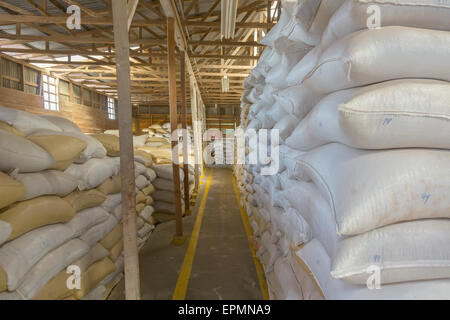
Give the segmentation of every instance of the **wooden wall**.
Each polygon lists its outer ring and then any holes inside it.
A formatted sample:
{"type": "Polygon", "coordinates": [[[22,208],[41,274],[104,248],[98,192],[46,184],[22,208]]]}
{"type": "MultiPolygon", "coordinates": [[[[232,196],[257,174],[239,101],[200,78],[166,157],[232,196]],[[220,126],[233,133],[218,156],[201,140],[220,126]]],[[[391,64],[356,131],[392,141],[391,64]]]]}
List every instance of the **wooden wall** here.
{"type": "Polygon", "coordinates": [[[17,90],[6,88],[0,88],[0,105],[5,107],[14,108],[37,114],[41,114],[61,116],[70,120],[77,124],[83,132],[90,133],[95,133],[102,132],[109,129],[118,129],[118,125],[117,120],[109,120],[106,111],[89,107],[71,102],[59,102],[59,111],[52,111],[44,109],[43,97],[22,92],[17,90]]]}

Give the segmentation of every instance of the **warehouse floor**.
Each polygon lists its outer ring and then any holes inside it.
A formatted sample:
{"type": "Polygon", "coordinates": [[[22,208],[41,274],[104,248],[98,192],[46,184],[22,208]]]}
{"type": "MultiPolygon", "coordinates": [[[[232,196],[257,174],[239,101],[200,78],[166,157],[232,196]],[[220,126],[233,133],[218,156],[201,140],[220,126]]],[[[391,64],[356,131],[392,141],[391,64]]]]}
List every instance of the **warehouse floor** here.
{"type": "MultiPolygon", "coordinates": [[[[184,232],[189,238],[183,246],[175,246],[171,244],[175,228],[175,221],[159,224],[140,253],[140,264],[141,298],[145,300],[150,299],[250,299],[262,299],[263,295],[260,288],[260,282],[264,279],[258,279],[255,265],[233,185],[232,170],[227,168],[208,169],[202,179],[202,183],[192,215],[183,219],[184,232]],[[203,198],[204,208],[200,207],[203,198]],[[208,189],[208,179],[210,183],[208,189]]],[[[124,299],[124,281],[122,280],[111,293],[109,299],[124,299]]]]}

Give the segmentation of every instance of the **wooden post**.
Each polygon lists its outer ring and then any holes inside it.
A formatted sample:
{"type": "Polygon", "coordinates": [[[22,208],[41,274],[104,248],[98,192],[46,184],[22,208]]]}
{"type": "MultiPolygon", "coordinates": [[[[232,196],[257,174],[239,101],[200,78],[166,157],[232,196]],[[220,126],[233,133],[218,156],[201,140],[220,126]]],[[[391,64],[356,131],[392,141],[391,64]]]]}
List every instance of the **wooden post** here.
{"type": "Polygon", "coordinates": [[[125,291],[126,300],[140,300],[140,282],[137,238],[135,194],[135,176],[132,125],[132,115],[130,81],[129,44],[129,38],[126,21],[127,21],[127,0],[112,0],[114,37],[116,60],[116,67],[118,87],[118,117],[120,137],[120,170],[122,190],[123,233],[124,249],[125,291]]]}
{"type": "Polygon", "coordinates": [[[200,160],[199,151],[198,122],[197,91],[195,86],[194,77],[192,74],[190,77],[191,99],[191,113],[193,132],[194,147],[195,167],[195,188],[198,189],[200,184],[199,183],[200,172],[199,167],[200,160]]]}
{"type": "Polygon", "coordinates": [[[189,181],[189,170],[188,165],[189,161],[188,154],[188,141],[187,126],[186,103],[186,98],[185,65],[185,52],[181,50],[180,55],[180,67],[181,89],[181,109],[182,113],[181,118],[183,133],[183,160],[184,182],[184,193],[185,211],[186,215],[191,215],[190,206],[189,181]]]}
{"type": "Polygon", "coordinates": [[[176,76],[175,53],[175,31],[174,18],[167,17],[167,41],[168,63],[168,73],[169,95],[170,119],[172,139],[171,146],[172,144],[172,160],[173,174],[174,196],[174,200],[176,224],[176,232],[173,240],[173,244],[178,245],[182,245],[185,241],[187,237],[183,237],[182,218],[181,198],[180,181],[178,148],[176,147],[178,143],[178,134],[174,138],[174,134],[178,128],[177,117],[177,99],[176,76]]]}

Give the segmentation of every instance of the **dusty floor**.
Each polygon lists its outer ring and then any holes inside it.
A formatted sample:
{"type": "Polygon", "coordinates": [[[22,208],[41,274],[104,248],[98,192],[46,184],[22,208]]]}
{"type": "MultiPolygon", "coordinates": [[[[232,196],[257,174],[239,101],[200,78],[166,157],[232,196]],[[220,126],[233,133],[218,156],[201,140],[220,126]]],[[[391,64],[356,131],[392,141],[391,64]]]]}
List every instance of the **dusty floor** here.
{"type": "MultiPolygon", "coordinates": [[[[242,220],[233,186],[231,169],[223,168],[214,168],[209,191],[206,200],[204,214],[194,255],[191,272],[187,284],[185,299],[262,299],[262,295],[259,285],[254,263],[242,220]]],[[[141,298],[145,300],[150,299],[172,299],[183,262],[207,183],[210,170],[205,175],[191,216],[183,218],[184,233],[189,237],[184,246],[175,246],[171,244],[175,228],[175,222],[171,221],[158,225],[147,243],[140,252],[141,298]]],[[[122,280],[111,293],[109,299],[124,299],[124,281],[122,280]]]]}

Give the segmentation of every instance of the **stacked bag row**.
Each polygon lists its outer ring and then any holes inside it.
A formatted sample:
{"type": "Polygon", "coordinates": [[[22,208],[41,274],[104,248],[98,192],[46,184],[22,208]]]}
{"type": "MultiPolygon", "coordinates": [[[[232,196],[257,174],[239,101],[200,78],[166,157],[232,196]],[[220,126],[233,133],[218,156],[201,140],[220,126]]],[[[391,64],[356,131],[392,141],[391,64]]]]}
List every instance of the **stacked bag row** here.
{"type": "MultiPolygon", "coordinates": [[[[160,223],[172,220],[175,218],[176,209],[175,208],[172,160],[172,152],[170,128],[170,123],[153,124],[148,128],[142,130],[147,133],[140,136],[133,136],[134,140],[135,154],[138,154],[150,156],[153,164],[151,166],[155,173],[156,178],[151,181],[155,191],[152,195],[154,211],[153,217],[156,223],[160,223]],[[143,136],[146,140],[141,140],[143,136]]],[[[189,126],[188,131],[188,161],[189,177],[189,195],[191,195],[194,189],[194,160],[192,144],[192,136],[190,132],[191,128],[189,126]]],[[[182,199],[181,204],[183,215],[185,212],[185,201],[189,201],[189,199],[184,199],[184,177],[183,164],[182,143],[180,142],[178,146],[180,173],[180,186],[182,199]]],[[[114,130],[107,130],[104,135],[113,135],[118,136],[118,132],[114,130]]]]}
{"type": "MultiPolygon", "coordinates": [[[[269,148],[278,149],[279,157],[273,154],[270,165],[278,169],[277,175],[262,175],[263,164],[236,166],[243,205],[249,215],[272,299],[448,299],[450,290],[450,209],[450,139],[450,72],[450,2],[434,0],[404,1],[352,0],[308,1],[284,1],[280,22],[260,41],[267,45],[257,66],[246,80],[242,103],[241,124],[244,130],[278,129],[280,141],[268,141],[269,148]],[[381,26],[372,29],[368,28],[378,15],[381,19],[381,26]]],[[[258,148],[249,147],[247,158],[258,148]]]]}
{"type": "MultiPolygon", "coordinates": [[[[0,107],[0,187],[2,196],[0,202],[0,299],[104,299],[123,276],[123,255],[120,168],[120,161],[117,137],[108,135],[86,135],[70,120],[53,116],[39,116],[15,109],[0,107]],[[73,287],[67,285],[73,272],[80,276],[80,285],[73,287]]],[[[135,155],[137,202],[140,247],[145,242],[154,227],[152,200],[150,194],[155,190],[150,182],[157,177],[151,168],[152,158],[145,153],[135,155]]]]}
{"type": "MultiPolygon", "coordinates": [[[[161,164],[159,165],[154,165],[154,169],[156,173],[157,177],[153,184],[156,190],[153,195],[155,202],[154,206],[155,210],[154,218],[159,222],[166,222],[175,219],[176,210],[175,206],[173,174],[173,164],[161,164]]],[[[182,214],[185,215],[185,205],[186,201],[190,201],[190,199],[185,199],[184,184],[184,172],[181,165],[179,169],[182,214]]],[[[194,182],[194,168],[192,165],[188,165],[189,181],[189,195],[192,195],[195,187],[194,182]]]]}

